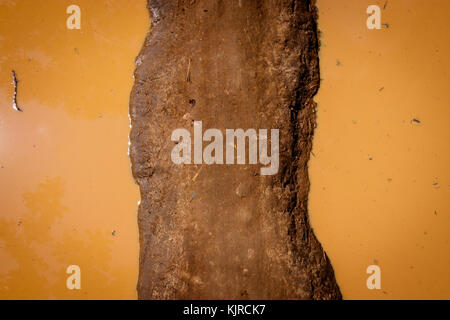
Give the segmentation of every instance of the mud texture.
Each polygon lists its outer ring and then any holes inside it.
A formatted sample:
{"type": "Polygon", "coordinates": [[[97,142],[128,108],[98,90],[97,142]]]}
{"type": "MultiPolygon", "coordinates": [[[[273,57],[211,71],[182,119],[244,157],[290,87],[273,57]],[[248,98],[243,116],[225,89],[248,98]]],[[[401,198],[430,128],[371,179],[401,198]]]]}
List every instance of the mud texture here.
{"type": "Polygon", "coordinates": [[[131,94],[130,111],[132,124],[130,152],[134,177],[140,188],[141,198],[138,213],[140,244],[140,263],[138,293],[140,299],[340,299],[341,295],[330,262],[309,225],[307,207],[309,187],[308,168],[315,122],[315,104],[312,99],[319,87],[318,40],[316,25],[316,7],[312,0],[148,0],[151,28],[136,62],[135,83],[131,94]],[[260,174],[260,165],[175,165],[170,157],[174,144],[169,137],[176,128],[192,129],[194,120],[203,122],[203,129],[216,128],[224,132],[226,128],[280,129],[280,167],[277,175],[265,176],[260,174]]]}

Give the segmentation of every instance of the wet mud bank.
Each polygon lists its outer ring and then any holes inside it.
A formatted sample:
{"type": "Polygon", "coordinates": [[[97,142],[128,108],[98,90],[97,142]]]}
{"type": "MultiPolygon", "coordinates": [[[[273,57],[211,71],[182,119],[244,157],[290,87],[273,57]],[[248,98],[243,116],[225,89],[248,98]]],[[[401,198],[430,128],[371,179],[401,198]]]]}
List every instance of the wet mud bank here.
{"type": "Polygon", "coordinates": [[[340,299],[341,295],[330,262],[310,227],[307,204],[309,189],[308,167],[315,124],[315,105],[313,98],[319,88],[318,33],[316,23],[317,15],[314,1],[269,1],[149,0],[148,4],[152,25],[136,62],[135,81],[130,100],[130,114],[132,126],[130,137],[130,153],[133,175],[140,188],[141,200],[138,211],[140,243],[140,260],[138,294],[140,299],[340,299]],[[247,137],[245,159],[239,159],[239,142],[230,149],[206,148],[221,136],[208,137],[205,130],[214,129],[226,135],[227,130],[240,128],[249,133],[252,128],[257,135],[247,137]],[[263,136],[261,129],[271,132],[277,129],[278,137],[268,134],[267,147],[277,165],[275,173],[261,174],[268,163],[261,160],[261,143],[263,136]],[[192,141],[174,139],[174,131],[181,128],[191,133],[192,141]],[[174,150],[193,155],[174,162],[174,150]],[[224,160],[234,148],[237,153],[234,164],[224,160]],[[257,158],[252,160],[252,140],[258,148],[257,158]],[[212,149],[213,164],[207,162],[207,151],[212,149]],[[201,122],[203,130],[196,137],[195,126],[201,122]]]}

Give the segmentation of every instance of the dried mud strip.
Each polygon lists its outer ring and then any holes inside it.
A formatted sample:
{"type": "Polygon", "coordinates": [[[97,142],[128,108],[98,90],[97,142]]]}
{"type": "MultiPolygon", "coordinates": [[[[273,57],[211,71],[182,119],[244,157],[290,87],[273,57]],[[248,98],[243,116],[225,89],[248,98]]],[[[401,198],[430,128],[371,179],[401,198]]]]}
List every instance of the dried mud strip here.
{"type": "Polygon", "coordinates": [[[138,212],[140,244],[140,260],[138,294],[140,299],[340,299],[341,295],[330,262],[313,233],[308,220],[307,202],[309,189],[308,167],[315,121],[315,105],[313,98],[319,86],[318,39],[316,23],[317,15],[314,1],[286,0],[148,0],[151,27],[137,61],[135,81],[130,100],[130,114],[132,123],[130,152],[133,175],[140,188],[141,200],[138,212]],[[280,164],[278,175],[261,176],[259,165],[174,165],[169,157],[174,144],[170,139],[172,131],[177,128],[191,129],[194,120],[203,122],[203,129],[216,128],[224,132],[226,128],[280,129],[280,164]]]}

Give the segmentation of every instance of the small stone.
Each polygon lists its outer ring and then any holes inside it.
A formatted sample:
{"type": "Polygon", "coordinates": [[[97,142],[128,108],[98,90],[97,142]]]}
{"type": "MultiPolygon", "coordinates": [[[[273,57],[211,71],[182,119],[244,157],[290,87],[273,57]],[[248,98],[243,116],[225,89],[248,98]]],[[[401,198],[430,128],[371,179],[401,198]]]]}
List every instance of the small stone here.
{"type": "Polygon", "coordinates": [[[196,285],[200,285],[203,284],[203,283],[200,277],[196,276],[193,276],[191,279],[192,283],[196,285]]]}
{"type": "Polygon", "coordinates": [[[238,197],[243,198],[247,196],[250,192],[250,187],[249,185],[244,183],[240,183],[238,187],[237,187],[235,192],[238,197]]]}

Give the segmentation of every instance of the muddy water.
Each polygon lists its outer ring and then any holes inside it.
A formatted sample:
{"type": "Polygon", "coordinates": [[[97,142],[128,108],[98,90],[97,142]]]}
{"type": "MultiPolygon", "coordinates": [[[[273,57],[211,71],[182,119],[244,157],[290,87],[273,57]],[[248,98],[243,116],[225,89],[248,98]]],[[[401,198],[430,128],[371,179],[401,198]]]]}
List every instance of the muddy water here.
{"type": "Polygon", "coordinates": [[[449,44],[450,23],[448,16],[450,2],[443,0],[389,0],[383,11],[386,1],[336,0],[319,0],[320,19],[319,26],[322,32],[321,67],[321,88],[316,100],[319,104],[318,122],[310,168],[311,185],[310,212],[313,227],[332,261],[344,298],[450,298],[450,172],[448,166],[450,159],[449,140],[450,94],[448,88],[450,80],[449,44]],[[381,30],[367,30],[365,9],[371,4],[379,4],[382,10],[382,23],[389,25],[381,30]],[[366,286],[366,267],[373,264],[381,266],[381,290],[368,290],[366,286]]]}
{"type": "Polygon", "coordinates": [[[138,190],[131,177],[127,153],[129,128],[128,105],[134,67],[134,59],[139,51],[148,28],[148,18],[144,1],[75,1],[81,7],[81,30],[67,30],[66,25],[68,1],[0,1],[0,139],[0,298],[135,298],[138,261],[138,244],[136,214],[138,190]],[[81,269],[81,290],[66,290],[66,267],[77,264],[81,269]],[[12,110],[12,68],[16,71],[19,82],[17,100],[22,113],[12,110]]]}

